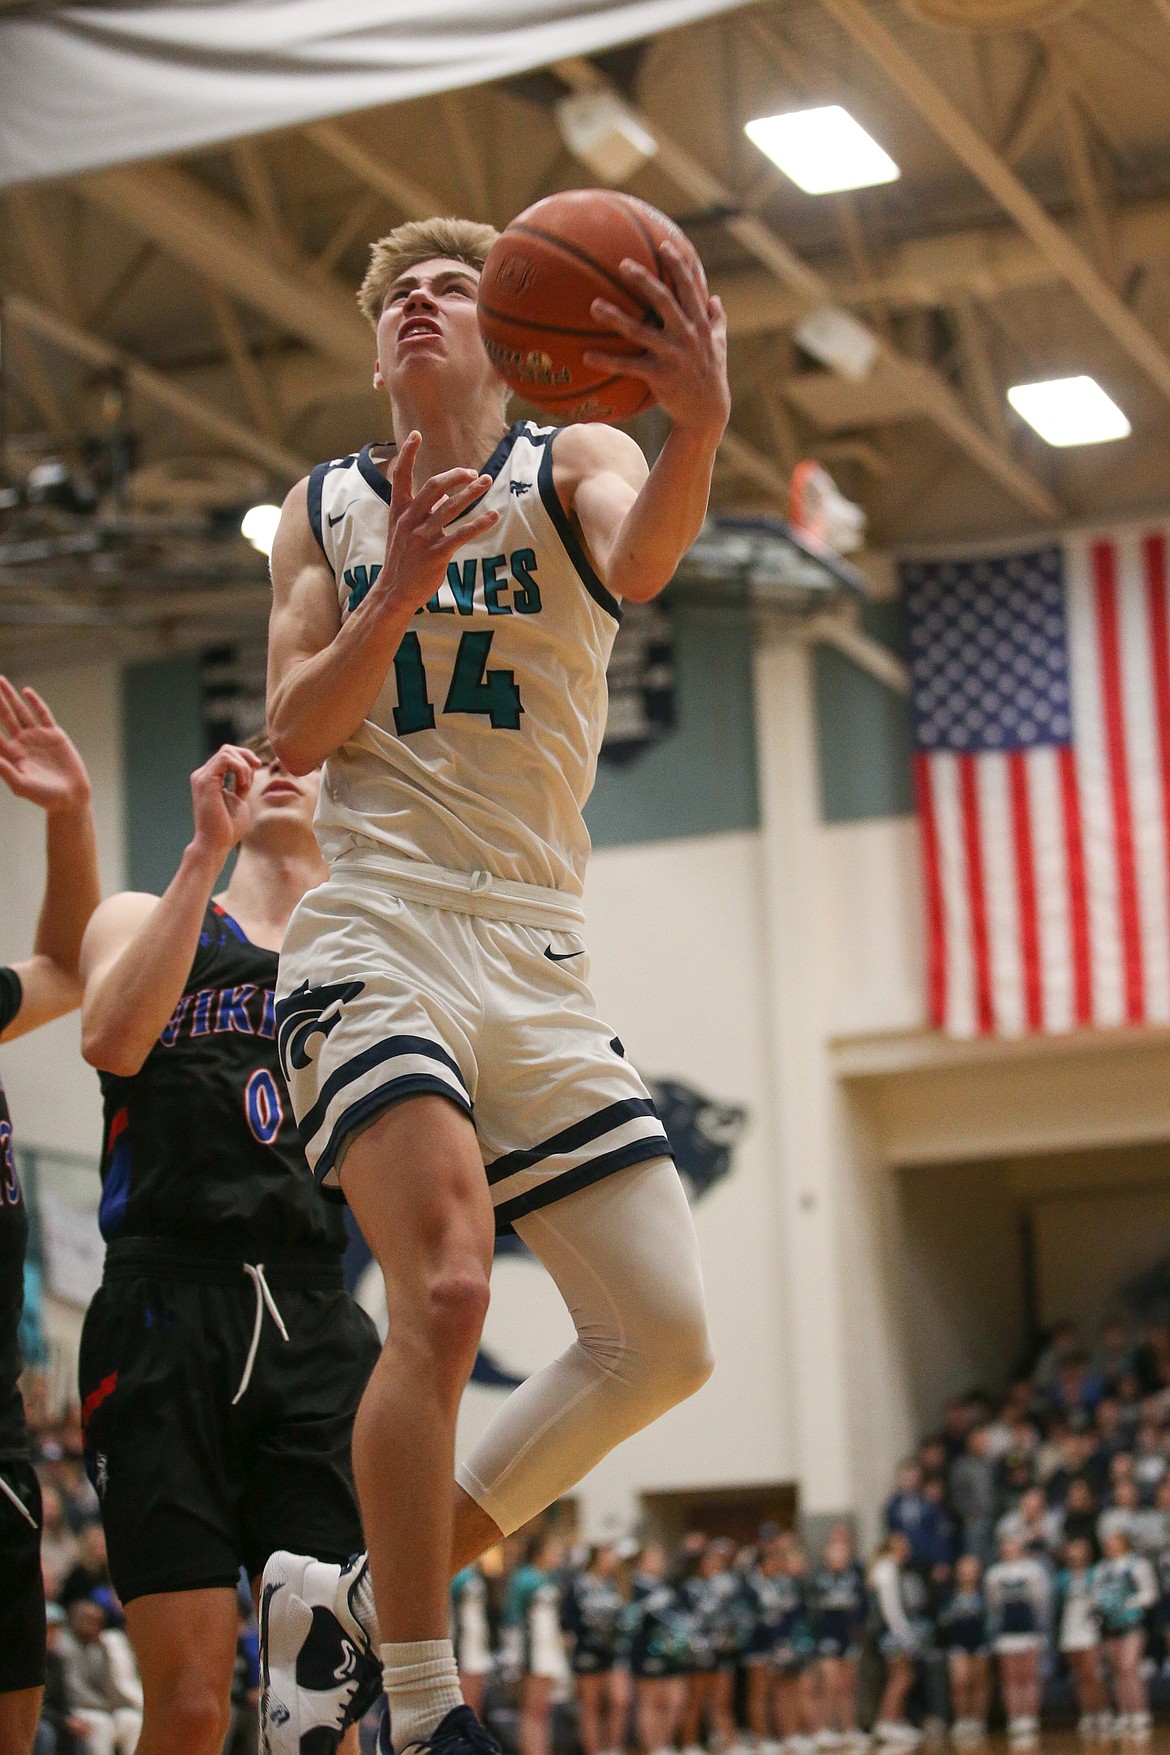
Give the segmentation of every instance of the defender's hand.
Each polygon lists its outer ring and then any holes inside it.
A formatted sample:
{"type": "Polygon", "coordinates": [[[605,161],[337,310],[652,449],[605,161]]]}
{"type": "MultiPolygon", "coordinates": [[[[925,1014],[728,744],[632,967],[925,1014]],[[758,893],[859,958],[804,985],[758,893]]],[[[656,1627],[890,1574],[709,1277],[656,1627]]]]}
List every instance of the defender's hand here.
{"type": "Polygon", "coordinates": [[[662,328],[653,327],[600,297],[590,306],[593,317],[640,347],[641,353],[630,357],[592,349],[584,354],[585,363],[604,370],[633,376],[645,382],[676,425],[720,436],[731,413],[727,371],[727,319],[720,300],[705,289],[688,258],[667,240],[659,248],[665,283],[632,259],[623,259],[618,272],[631,293],[658,316],[662,328]]]}
{"type": "Polygon", "coordinates": [[[397,607],[419,608],[435,594],[445,580],[447,563],[461,547],[488,531],[499,519],[495,510],[481,511],[455,526],[451,524],[490,488],[492,478],[466,468],[454,469],[429,478],[415,494],[412,472],[422,440],[417,430],[406,438],[392,467],[390,519],[384,567],[367,601],[380,599],[397,607]]]}
{"type": "Polygon", "coordinates": [[[47,813],[84,809],[90,801],[89,776],[77,750],[36,691],[27,687],[18,692],[7,678],[0,675],[0,776],[15,794],[43,808],[47,813]]]}
{"type": "Polygon", "coordinates": [[[255,752],[225,744],[191,776],[194,823],[193,849],[210,860],[221,863],[241,839],[248,825],[247,797],[256,772],[263,764],[255,752]]]}

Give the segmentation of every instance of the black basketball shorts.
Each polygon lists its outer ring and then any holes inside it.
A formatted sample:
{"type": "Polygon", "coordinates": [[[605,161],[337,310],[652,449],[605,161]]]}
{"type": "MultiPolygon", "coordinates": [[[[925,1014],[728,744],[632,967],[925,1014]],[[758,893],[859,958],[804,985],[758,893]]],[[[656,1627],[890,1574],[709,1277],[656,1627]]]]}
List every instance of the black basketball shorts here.
{"type": "Polygon", "coordinates": [[[273,1550],[284,1548],[339,1562],[364,1548],[349,1451],[355,1412],[380,1347],[373,1324],[343,1289],[340,1263],[267,1259],[260,1282],[256,1270],[139,1239],[111,1244],[103,1282],[85,1316],[79,1372],[87,1466],[101,1504],[113,1583],[123,1603],[141,1595],[235,1585],[241,1564],[254,1579],[273,1550]],[[264,1291],[270,1295],[289,1338],[284,1338],[264,1291]]]}
{"type": "Polygon", "coordinates": [[[42,1686],[45,1679],[46,1630],[45,1600],[41,1567],[41,1530],[42,1514],[40,1485],[31,1462],[26,1458],[0,1458],[0,1630],[0,1693],[21,1691],[42,1686]]]}

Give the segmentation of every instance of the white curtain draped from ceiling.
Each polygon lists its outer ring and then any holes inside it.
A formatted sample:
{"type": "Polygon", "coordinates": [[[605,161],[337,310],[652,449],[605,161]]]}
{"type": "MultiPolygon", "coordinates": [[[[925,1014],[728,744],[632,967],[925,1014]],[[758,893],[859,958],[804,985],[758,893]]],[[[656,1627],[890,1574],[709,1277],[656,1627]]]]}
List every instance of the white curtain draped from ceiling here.
{"type": "Polygon", "coordinates": [[[171,3],[19,7],[0,21],[0,187],[193,149],[241,136],[498,78],[642,37],[744,4],[744,0],[242,0],[171,3]]]}

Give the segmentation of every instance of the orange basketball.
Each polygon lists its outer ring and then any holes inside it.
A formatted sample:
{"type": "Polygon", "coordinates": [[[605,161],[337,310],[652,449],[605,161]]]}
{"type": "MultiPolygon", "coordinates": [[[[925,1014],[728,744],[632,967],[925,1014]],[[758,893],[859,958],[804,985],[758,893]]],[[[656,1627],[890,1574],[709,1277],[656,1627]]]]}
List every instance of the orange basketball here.
{"type": "Polygon", "coordinates": [[[627,289],[618,272],[622,259],[633,258],[661,280],[658,246],[667,238],[693,262],[705,288],[702,266],[688,238],[670,218],[641,200],[607,188],[559,192],[534,204],[512,221],[490,250],[479,282],[478,322],[490,358],[503,379],[528,402],[553,415],[588,420],[624,420],[654,404],[650,388],[636,377],[603,372],[584,363],[583,353],[595,348],[626,355],[637,353],[637,347],[593,320],[590,306],[598,296],[654,326],[658,316],[627,289]]]}

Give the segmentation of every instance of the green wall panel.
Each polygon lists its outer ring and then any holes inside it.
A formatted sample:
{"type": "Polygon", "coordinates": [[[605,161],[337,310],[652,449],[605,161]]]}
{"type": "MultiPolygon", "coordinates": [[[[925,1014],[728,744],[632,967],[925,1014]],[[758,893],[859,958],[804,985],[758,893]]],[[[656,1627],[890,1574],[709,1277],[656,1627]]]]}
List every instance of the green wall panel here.
{"type": "MultiPolygon", "coordinates": [[[[820,770],[822,819],[830,824],[912,814],[914,807],[911,759],[911,727],[909,701],[874,678],[833,648],[821,646],[815,649],[814,676],[820,770]]],[[[900,603],[867,604],[862,619],[866,632],[902,656],[905,648],[903,612],[900,603]]]]}
{"type": "Polygon", "coordinates": [[[123,723],[127,845],[127,886],[159,894],[169,883],[192,833],[189,775],[206,757],[203,741],[199,661],[192,655],[172,659],[131,664],[123,672],[123,723]]]}
{"type": "Polygon", "coordinates": [[[750,830],[759,827],[751,635],[745,619],[689,608],[674,613],[676,680],[676,723],[673,732],[626,767],[616,768],[602,762],[585,817],[595,847],[652,842],[711,833],[750,830]]]}

